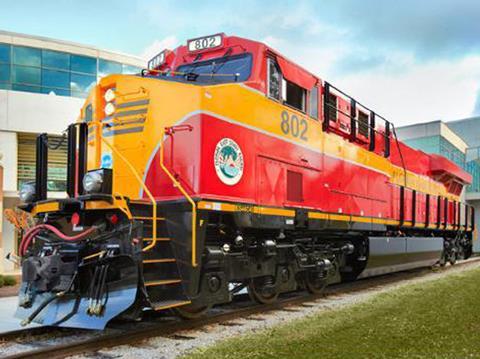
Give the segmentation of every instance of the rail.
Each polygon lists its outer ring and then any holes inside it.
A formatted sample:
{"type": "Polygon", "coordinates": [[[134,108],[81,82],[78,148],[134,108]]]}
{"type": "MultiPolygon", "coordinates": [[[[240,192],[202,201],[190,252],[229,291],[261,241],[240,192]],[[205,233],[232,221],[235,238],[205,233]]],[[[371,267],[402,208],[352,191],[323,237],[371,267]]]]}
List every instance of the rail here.
{"type": "MultiPolygon", "coordinates": [[[[192,231],[192,249],[191,262],[193,267],[197,267],[196,250],[196,241],[197,213],[196,204],[180,183],[164,164],[164,142],[162,137],[160,144],[160,165],[162,169],[167,175],[172,182],[175,187],[177,187],[190,204],[192,208],[192,221],[191,225],[192,231]]],[[[194,129],[188,125],[178,125],[180,126],[166,127],[165,130],[165,135],[169,136],[173,139],[173,134],[177,131],[184,131],[186,130],[191,131],[194,129]]]]}
{"type": "Polygon", "coordinates": [[[390,122],[353,98],[341,90],[329,83],[325,81],[324,120],[324,129],[329,130],[331,120],[330,109],[340,113],[350,119],[350,136],[352,140],[356,140],[357,130],[358,126],[364,125],[357,117],[357,105],[369,112],[369,123],[366,125],[369,130],[370,143],[369,144],[369,150],[374,152],[375,148],[376,133],[377,134],[381,135],[384,139],[385,144],[384,153],[385,158],[390,156],[390,132],[392,125],[390,122]],[[329,98],[331,93],[331,89],[350,100],[350,114],[343,112],[335,105],[329,104],[329,98]],[[376,119],[380,119],[384,122],[385,126],[383,133],[376,129],[376,119]]]}
{"type": "Polygon", "coordinates": [[[143,248],[144,252],[149,250],[155,246],[157,241],[157,205],[155,200],[153,196],[144,182],[133,166],[121,152],[117,150],[114,146],[107,142],[103,136],[99,138],[101,138],[102,142],[106,145],[127,165],[132,172],[139,183],[149,198],[152,203],[153,208],[152,229],[152,241],[150,244],[143,248]]]}
{"type": "Polygon", "coordinates": [[[331,110],[332,110],[345,116],[350,119],[350,140],[353,141],[357,139],[357,128],[364,125],[368,130],[369,144],[369,151],[374,151],[376,146],[376,134],[378,134],[384,138],[384,157],[386,158],[390,157],[391,149],[390,136],[393,134],[394,139],[401,162],[404,174],[404,186],[407,187],[407,172],[402,152],[399,143],[394,124],[377,114],[372,110],[359,102],[338,88],[327,82],[324,83],[324,97],[323,130],[327,132],[330,128],[331,116],[331,110]],[[350,100],[350,113],[346,113],[329,102],[329,98],[331,93],[331,89],[350,100]],[[358,106],[369,112],[368,123],[363,123],[358,119],[357,108],[358,106]],[[379,119],[383,121],[385,125],[383,133],[376,129],[376,119],[379,119]]]}

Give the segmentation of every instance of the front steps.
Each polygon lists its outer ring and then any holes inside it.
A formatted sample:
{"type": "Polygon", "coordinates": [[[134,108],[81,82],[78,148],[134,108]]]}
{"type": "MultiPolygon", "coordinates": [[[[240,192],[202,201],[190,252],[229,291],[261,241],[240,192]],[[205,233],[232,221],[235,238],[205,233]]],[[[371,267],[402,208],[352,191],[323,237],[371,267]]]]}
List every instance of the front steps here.
{"type": "MultiPolygon", "coordinates": [[[[165,218],[159,213],[157,213],[157,233],[156,244],[150,250],[143,252],[143,269],[144,283],[152,309],[157,310],[164,310],[190,304],[190,300],[185,296],[175,254],[173,248],[173,240],[169,237],[165,218]]],[[[131,211],[134,220],[142,221],[144,224],[144,230],[143,247],[150,245],[153,240],[152,235],[153,222],[152,211],[152,205],[147,202],[141,203],[135,202],[131,204],[131,211]]]]}

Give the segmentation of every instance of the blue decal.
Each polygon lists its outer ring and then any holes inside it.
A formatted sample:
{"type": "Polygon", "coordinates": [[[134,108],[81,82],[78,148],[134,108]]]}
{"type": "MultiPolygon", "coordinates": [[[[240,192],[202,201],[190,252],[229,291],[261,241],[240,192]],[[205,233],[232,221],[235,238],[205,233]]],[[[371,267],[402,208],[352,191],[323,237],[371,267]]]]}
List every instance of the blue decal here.
{"type": "Polygon", "coordinates": [[[113,162],[112,155],[111,153],[103,153],[101,159],[101,168],[107,168],[111,169],[112,167],[113,162]]]}

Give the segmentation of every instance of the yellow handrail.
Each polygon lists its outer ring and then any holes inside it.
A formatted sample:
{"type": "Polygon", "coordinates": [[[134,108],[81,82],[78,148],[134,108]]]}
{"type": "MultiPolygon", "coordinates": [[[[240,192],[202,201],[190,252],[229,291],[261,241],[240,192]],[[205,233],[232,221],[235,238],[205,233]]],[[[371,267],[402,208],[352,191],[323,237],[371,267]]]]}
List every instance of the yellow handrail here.
{"type": "Polygon", "coordinates": [[[192,206],[192,254],[191,258],[192,266],[195,267],[197,266],[196,253],[196,224],[197,220],[196,205],[193,200],[164,164],[164,150],[163,137],[160,141],[160,165],[162,169],[167,175],[173,183],[175,187],[177,187],[184,196],[192,206]]]}
{"type": "Polygon", "coordinates": [[[148,188],[143,181],[131,163],[112,145],[101,136],[101,140],[117,155],[125,162],[132,172],[140,184],[152,203],[153,208],[152,241],[150,244],[143,248],[143,251],[148,251],[156,245],[157,237],[157,205],[155,200],[148,188]]]}

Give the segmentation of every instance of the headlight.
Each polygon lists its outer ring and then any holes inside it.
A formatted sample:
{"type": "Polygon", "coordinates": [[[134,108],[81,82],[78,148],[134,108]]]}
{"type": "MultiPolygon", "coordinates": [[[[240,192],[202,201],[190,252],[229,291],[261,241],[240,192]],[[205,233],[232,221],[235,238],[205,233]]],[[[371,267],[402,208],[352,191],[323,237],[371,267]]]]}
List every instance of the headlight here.
{"type": "Polygon", "coordinates": [[[19,194],[21,201],[26,203],[33,202],[35,197],[35,186],[34,182],[25,182],[21,187],[19,194]]]}
{"type": "Polygon", "coordinates": [[[84,175],[83,182],[82,180],[84,189],[87,193],[100,193],[102,188],[103,180],[103,171],[101,170],[97,170],[99,171],[94,171],[88,172],[84,175]]]}
{"type": "Polygon", "coordinates": [[[113,89],[109,89],[105,92],[104,97],[104,98],[106,102],[110,102],[114,100],[115,98],[115,93],[113,89]]]}
{"type": "Polygon", "coordinates": [[[115,106],[111,103],[110,102],[106,104],[104,110],[105,114],[108,116],[112,115],[115,111],[115,106]]]}

